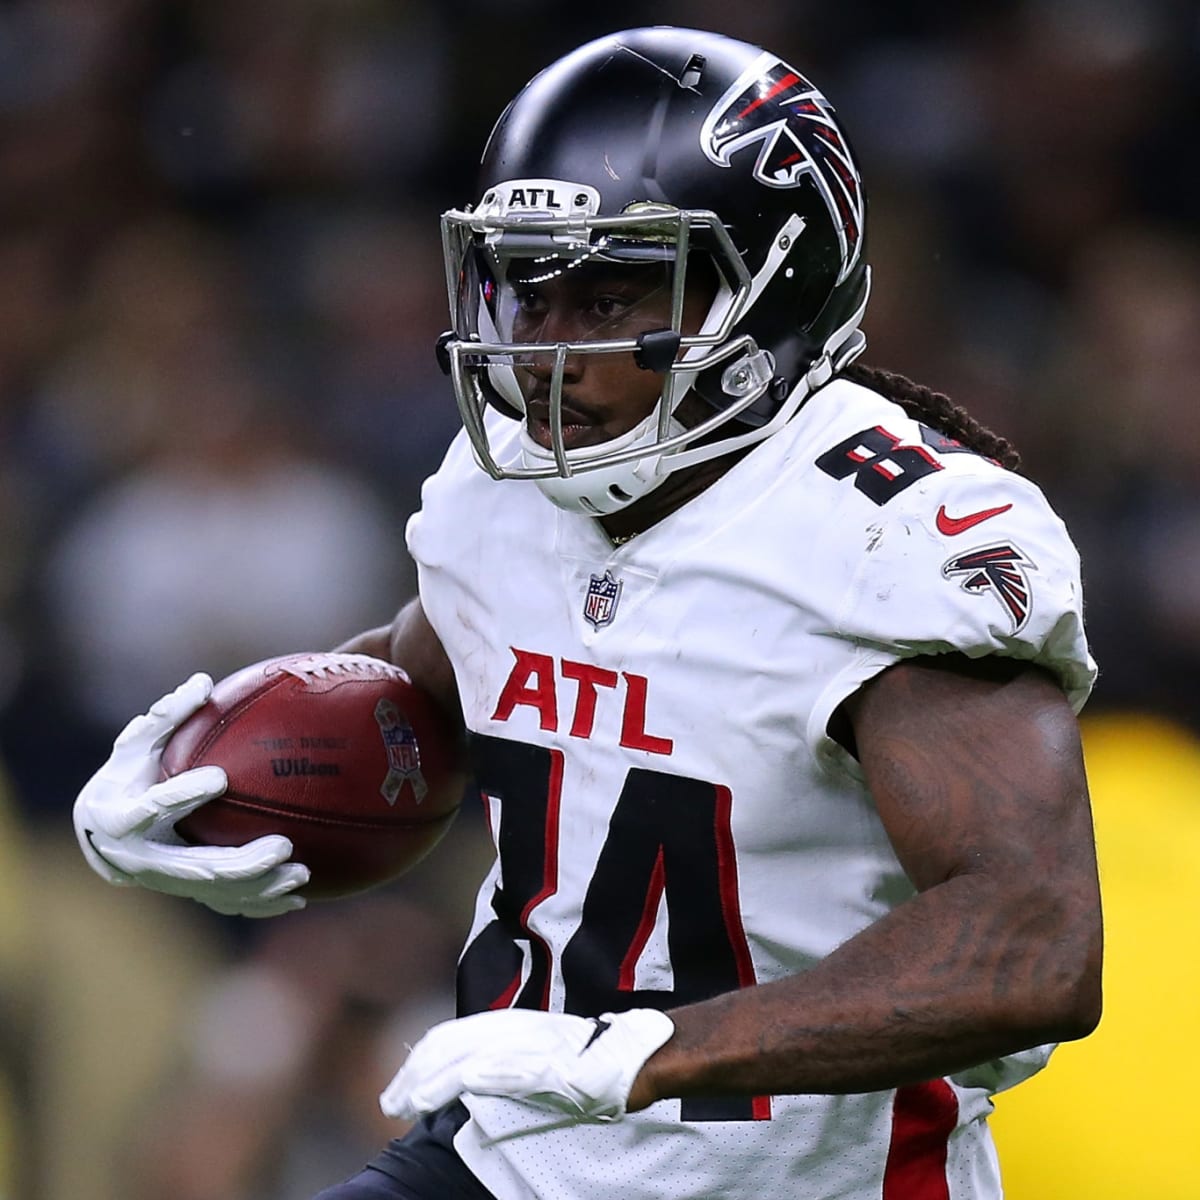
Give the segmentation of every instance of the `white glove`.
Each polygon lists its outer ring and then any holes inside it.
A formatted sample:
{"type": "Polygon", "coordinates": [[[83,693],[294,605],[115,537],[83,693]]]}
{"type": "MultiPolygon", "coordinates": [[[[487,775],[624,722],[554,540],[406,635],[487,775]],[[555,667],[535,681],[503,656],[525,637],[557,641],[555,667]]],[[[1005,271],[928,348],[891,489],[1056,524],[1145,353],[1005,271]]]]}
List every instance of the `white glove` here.
{"type": "Polygon", "coordinates": [[[643,1064],[674,1034],[674,1024],[666,1014],[648,1008],[590,1018],[518,1009],[478,1014],[441,1023],[430,1030],[412,1050],[406,1062],[381,1095],[380,1108],[388,1117],[409,1119],[437,1109],[465,1093],[516,1098],[551,1113],[564,1114],[581,1121],[613,1121],[625,1115],[630,1090],[643,1064]]]}
{"type": "Polygon", "coordinates": [[[190,846],[174,830],[174,823],[224,792],[228,784],[223,768],[203,765],[160,782],[162,750],[179,724],[205,703],[214,687],[210,677],[201,673],[194,676],[128,724],[115,741],[111,757],[84,787],[74,805],[74,829],[87,863],[106,881],[119,886],[138,885],[164,893],[192,898],[223,914],[263,917],[305,907],[305,900],[293,892],[309,880],[308,867],[290,862],[292,843],[284,836],[265,836],[240,847],[190,846]]]}

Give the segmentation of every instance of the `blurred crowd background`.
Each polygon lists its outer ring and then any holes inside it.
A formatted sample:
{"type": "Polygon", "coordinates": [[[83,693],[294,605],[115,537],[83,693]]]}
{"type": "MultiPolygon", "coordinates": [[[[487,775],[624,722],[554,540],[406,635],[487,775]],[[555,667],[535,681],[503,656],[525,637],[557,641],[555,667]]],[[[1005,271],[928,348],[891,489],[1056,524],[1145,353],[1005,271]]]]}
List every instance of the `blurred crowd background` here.
{"type": "Polygon", "coordinates": [[[474,198],[474,170],[491,122],[527,77],[581,40],[634,24],[671,23],[718,29],[774,48],[828,92],[855,140],[869,196],[868,249],[876,270],[866,360],[934,385],[1013,440],[1081,545],[1092,642],[1103,672],[1085,724],[1109,909],[1109,1005],[1102,1031],[1000,1107],[997,1124],[1014,1197],[1195,1197],[1194,1106],[1173,1080],[1193,1078],[1200,915],[1193,882],[1200,843],[1200,287],[1200,7],[1192,0],[759,0],[738,7],[712,0],[572,6],[525,0],[8,0],[0,4],[0,1190],[0,1200],[298,1200],[357,1168],[391,1133],[374,1100],[418,1032],[450,1011],[454,960],[485,853],[479,815],[466,809],[450,839],[412,876],[388,891],[261,925],[223,921],[183,903],[105,888],[86,873],[69,833],[69,805],[125,720],[197,668],[217,675],[280,651],[326,647],[388,617],[413,588],[402,524],[459,420],[431,348],[447,321],[437,213],[474,198]]]}

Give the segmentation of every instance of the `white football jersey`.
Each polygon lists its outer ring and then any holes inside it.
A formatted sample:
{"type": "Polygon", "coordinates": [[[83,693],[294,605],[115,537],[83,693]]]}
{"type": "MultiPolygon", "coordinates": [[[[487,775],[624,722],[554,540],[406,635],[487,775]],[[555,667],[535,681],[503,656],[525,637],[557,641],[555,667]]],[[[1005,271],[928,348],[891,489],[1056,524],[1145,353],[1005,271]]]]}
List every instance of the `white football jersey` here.
{"type": "MultiPolygon", "coordinates": [[[[616,549],[593,519],[555,509],[530,482],[490,480],[461,435],[426,488],[408,532],[425,610],[454,667],[497,858],[481,889],[459,976],[460,1013],[516,1005],[585,1014],[642,1006],[670,1007],[801,972],[912,895],[854,761],[826,732],[831,714],[867,679],[904,657],[955,651],[1032,659],[1054,671],[1078,708],[1095,678],[1082,627],[1078,554],[1036,486],[926,428],[871,390],[837,380],[815,394],[797,417],[691,502],[616,549]]],[[[986,1118],[992,1092],[1040,1068],[1046,1047],[946,1080],[870,1094],[668,1099],[612,1125],[561,1125],[513,1100],[466,1097],[471,1118],[455,1138],[461,1157],[500,1200],[822,1197],[862,1200],[997,1198],[1002,1193],[986,1118]]]]}

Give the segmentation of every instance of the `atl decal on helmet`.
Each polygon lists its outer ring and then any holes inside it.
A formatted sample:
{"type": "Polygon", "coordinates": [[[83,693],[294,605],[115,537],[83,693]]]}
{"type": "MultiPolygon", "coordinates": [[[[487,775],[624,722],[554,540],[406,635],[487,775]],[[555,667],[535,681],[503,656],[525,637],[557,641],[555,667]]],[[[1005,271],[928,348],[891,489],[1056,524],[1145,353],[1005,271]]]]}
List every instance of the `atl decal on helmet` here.
{"type": "Polygon", "coordinates": [[[1013,622],[1013,633],[1018,632],[1027,621],[1031,608],[1032,591],[1026,572],[1036,569],[1036,564],[1011,543],[1003,543],[976,549],[950,559],[942,567],[942,575],[948,579],[962,576],[961,588],[969,593],[979,595],[987,593],[995,597],[1013,622]]]}
{"type": "Polygon", "coordinates": [[[770,54],[764,54],[735,81],[710,111],[701,129],[701,146],[708,159],[721,167],[731,167],[734,154],[759,142],[752,176],[761,183],[771,188],[795,188],[810,178],[826,203],[841,243],[843,259],[838,283],[846,277],[858,259],[864,223],[864,196],[857,168],[833,117],[834,109],[821,92],[793,68],[770,54]]]}

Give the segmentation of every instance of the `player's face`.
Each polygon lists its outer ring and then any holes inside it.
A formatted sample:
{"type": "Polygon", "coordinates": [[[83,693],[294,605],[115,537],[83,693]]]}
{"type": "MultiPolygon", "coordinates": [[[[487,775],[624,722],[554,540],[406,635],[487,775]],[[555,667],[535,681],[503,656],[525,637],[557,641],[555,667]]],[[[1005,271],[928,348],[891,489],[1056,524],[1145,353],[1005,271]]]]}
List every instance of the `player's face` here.
{"type": "MultiPolygon", "coordinates": [[[[514,281],[516,308],[512,333],[517,342],[569,342],[634,338],[647,331],[671,328],[671,268],[669,264],[628,265],[591,262],[546,279],[530,271],[524,281],[514,281]]],[[[567,357],[563,381],[563,441],[567,449],[597,444],[626,433],[651,412],[661,392],[662,375],[638,367],[632,354],[574,354],[567,357]]],[[[528,431],[534,440],[548,449],[552,444],[548,412],[554,362],[550,355],[531,358],[514,367],[526,406],[528,431]]],[[[683,333],[697,332],[713,299],[713,287],[689,271],[682,324],[683,333]]]]}

